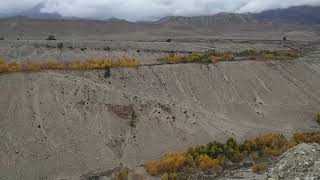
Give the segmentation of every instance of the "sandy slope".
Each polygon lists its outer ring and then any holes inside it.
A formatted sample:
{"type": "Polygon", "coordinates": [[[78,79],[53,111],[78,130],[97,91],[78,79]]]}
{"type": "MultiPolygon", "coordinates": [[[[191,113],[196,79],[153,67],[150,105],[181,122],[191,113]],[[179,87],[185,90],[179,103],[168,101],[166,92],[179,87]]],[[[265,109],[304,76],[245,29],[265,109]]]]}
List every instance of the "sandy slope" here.
{"type": "Polygon", "coordinates": [[[150,66],[127,69],[112,69],[110,79],[105,79],[103,71],[52,71],[0,74],[0,81],[0,179],[35,179],[76,178],[91,170],[108,169],[122,165],[132,168],[139,166],[146,160],[156,159],[165,153],[175,150],[182,150],[193,144],[201,144],[214,140],[224,140],[231,136],[239,140],[271,132],[290,134],[296,131],[307,131],[320,128],[313,119],[313,112],[320,112],[320,73],[319,46],[312,53],[296,61],[282,61],[259,62],[254,61],[222,62],[212,65],[190,64],[150,66]]]}

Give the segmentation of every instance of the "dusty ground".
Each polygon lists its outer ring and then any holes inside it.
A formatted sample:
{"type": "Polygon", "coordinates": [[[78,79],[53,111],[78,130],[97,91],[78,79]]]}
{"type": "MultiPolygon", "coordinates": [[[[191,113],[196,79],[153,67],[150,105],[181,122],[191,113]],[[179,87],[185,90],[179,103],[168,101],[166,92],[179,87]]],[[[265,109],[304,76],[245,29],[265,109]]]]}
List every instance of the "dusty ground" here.
{"type": "MultiPolygon", "coordinates": [[[[98,36],[102,31],[97,32],[97,37],[90,40],[81,40],[78,36],[85,37],[85,32],[79,31],[73,36],[67,36],[59,29],[61,39],[57,41],[42,41],[50,32],[37,34],[28,28],[30,24],[8,21],[1,21],[5,26],[0,33],[7,33],[9,38],[0,42],[0,59],[11,61],[59,61],[84,60],[102,57],[116,59],[133,57],[139,59],[143,66],[134,68],[111,69],[111,77],[106,79],[104,70],[80,71],[57,71],[49,70],[38,72],[25,72],[0,74],[0,180],[15,179],[70,179],[78,180],[80,176],[92,171],[101,172],[121,166],[130,168],[143,173],[141,166],[147,160],[159,159],[164,154],[174,150],[181,151],[192,145],[206,143],[213,140],[223,141],[230,137],[240,140],[273,132],[280,132],[288,135],[298,131],[319,130],[319,126],[313,119],[314,112],[320,112],[320,43],[312,40],[318,39],[314,32],[306,31],[290,31],[284,32],[300,41],[282,42],[278,40],[284,34],[281,30],[264,33],[249,34],[251,32],[233,33],[234,37],[251,37],[249,38],[224,39],[228,35],[205,36],[203,31],[192,38],[191,30],[169,42],[163,42],[173,34],[166,35],[164,30],[157,35],[157,25],[150,31],[142,33],[136,28],[135,36],[123,30],[115,36],[110,28],[110,36],[98,36]],[[255,61],[247,60],[228,62],[221,62],[209,65],[203,64],[156,65],[160,58],[171,52],[188,53],[196,51],[205,51],[212,48],[218,51],[239,51],[247,49],[266,50],[275,50],[290,49],[303,50],[303,57],[290,61],[255,61]],[[22,30],[18,28],[24,27],[23,39],[15,40],[22,30]],[[62,50],[56,48],[61,41],[64,46],[62,50]]],[[[82,27],[82,24],[76,25],[64,33],[70,33],[72,29],[82,27]]]]}

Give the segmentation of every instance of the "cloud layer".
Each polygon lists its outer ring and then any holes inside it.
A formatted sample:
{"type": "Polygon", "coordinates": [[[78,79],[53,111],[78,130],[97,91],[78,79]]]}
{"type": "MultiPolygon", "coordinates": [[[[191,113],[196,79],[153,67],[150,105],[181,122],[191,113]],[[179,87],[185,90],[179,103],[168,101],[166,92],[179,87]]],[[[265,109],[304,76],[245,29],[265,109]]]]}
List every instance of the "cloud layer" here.
{"type": "Polygon", "coordinates": [[[320,5],[320,0],[259,0],[44,0],[0,0],[0,13],[11,13],[26,10],[42,2],[44,3],[44,7],[40,10],[43,12],[50,13],[58,13],[64,16],[87,18],[107,19],[113,17],[125,19],[130,21],[155,20],[165,16],[186,16],[209,15],[221,12],[259,12],[265,10],[277,8],[283,8],[300,5],[320,5]]]}

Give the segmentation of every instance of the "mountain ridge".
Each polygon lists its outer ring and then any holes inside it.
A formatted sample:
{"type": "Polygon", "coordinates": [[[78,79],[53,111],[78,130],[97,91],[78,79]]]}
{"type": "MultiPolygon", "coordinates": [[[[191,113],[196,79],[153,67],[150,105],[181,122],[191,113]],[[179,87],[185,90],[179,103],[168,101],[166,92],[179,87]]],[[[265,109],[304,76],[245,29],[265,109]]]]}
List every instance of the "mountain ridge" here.
{"type": "Polygon", "coordinates": [[[275,9],[263,11],[259,13],[233,13],[223,12],[211,15],[195,16],[167,16],[155,21],[141,21],[133,22],[118,18],[114,17],[103,19],[80,18],[64,16],[58,13],[45,13],[40,11],[44,7],[44,3],[40,3],[28,10],[15,14],[10,14],[0,13],[0,18],[12,18],[18,16],[34,19],[55,20],[91,20],[117,22],[127,22],[141,24],[152,24],[173,23],[190,24],[206,26],[220,22],[231,23],[238,22],[236,23],[257,22],[270,22],[285,23],[308,24],[320,24],[320,6],[295,6],[287,8],[279,9],[275,9]]]}

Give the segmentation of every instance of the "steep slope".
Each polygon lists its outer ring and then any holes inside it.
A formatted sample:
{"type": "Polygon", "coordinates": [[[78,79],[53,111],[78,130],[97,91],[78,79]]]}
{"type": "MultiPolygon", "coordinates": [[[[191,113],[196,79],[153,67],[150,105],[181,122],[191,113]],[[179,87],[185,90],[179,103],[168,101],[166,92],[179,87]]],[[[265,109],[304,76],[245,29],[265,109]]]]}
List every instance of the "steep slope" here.
{"type": "MultiPolygon", "coordinates": [[[[313,112],[320,112],[320,59],[307,56],[295,61],[282,61],[258,62],[252,61],[230,62],[221,62],[213,65],[187,64],[150,66],[128,69],[111,69],[111,78],[105,79],[103,71],[46,71],[35,73],[18,73],[0,74],[0,127],[0,179],[36,179],[77,178],[89,171],[111,169],[121,165],[134,168],[151,159],[157,159],[165,153],[175,150],[183,150],[193,144],[203,144],[213,140],[224,140],[231,136],[239,140],[272,132],[288,134],[298,131],[318,130],[319,126],[313,119],[313,112]]],[[[314,56],[319,52],[319,46],[315,46],[314,56]]]]}

